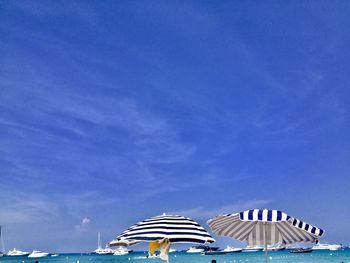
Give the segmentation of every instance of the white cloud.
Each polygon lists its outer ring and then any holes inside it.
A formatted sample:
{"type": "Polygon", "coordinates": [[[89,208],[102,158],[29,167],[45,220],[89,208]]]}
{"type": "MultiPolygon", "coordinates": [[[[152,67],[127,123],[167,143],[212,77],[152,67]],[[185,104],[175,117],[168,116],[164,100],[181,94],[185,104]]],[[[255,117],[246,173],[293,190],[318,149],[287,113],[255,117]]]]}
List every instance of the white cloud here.
{"type": "Polygon", "coordinates": [[[88,218],[83,218],[82,222],[81,223],[81,224],[83,227],[88,225],[90,223],[90,219],[88,218]]]}
{"type": "Polygon", "coordinates": [[[76,233],[77,232],[79,233],[85,231],[88,227],[91,221],[89,218],[85,217],[81,220],[81,223],[75,226],[76,233]]]}

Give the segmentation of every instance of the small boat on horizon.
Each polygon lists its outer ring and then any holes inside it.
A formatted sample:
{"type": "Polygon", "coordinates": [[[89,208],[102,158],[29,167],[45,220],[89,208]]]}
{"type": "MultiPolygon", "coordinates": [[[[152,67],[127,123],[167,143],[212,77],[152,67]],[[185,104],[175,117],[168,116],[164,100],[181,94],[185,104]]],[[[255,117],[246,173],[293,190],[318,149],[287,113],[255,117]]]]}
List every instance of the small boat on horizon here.
{"type": "Polygon", "coordinates": [[[290,253],[311,253],[313,251],[312,248],[297,248],[296,249],[292,249],[291,248],[290,253]]]}
{"type": "Polygon", "coordinates": [[[205,251],[205,246],[193,246],[189,248],[186,252],[187,253],[200,253],[205,251]]]}
{"type": "Polygon", "coordinates": [[[114,252],[111,248],[107,247],[103,248],[97,248],[93,253],[93,254],[104,255],[110,255],[114,254],[114,252]]]}
{"type": "Polygon", "coordinates": [[[199,253],[213,251],[211,252],[215,251],[218,251],[219,247],[211,247],[204,245],[196,245],[198,246],[193,246],[189,248],[186,252],[187,253],[199,253]]]}
{"type": "Polygon", "coordinates": [[[8,251],[7,256],[18,257],[23,256],[27,256],[31,253],[30,252],[26,252],[19,250],[18,251],[15,247],[13,250],[8,251]]]}
{"type": "Polygon", "coordinates": [[[242,250],[244,251],[242,252],[255,252],[262,251],[265,249],[261,246],[248,246],[242,250]]]}
{"type": "Polygon", "coordinates": [[[130,253],[131,252],[127,249],[128,248],[124,246],[120,246],[118,247],[114,250],[114,251],[113,255],[118,256],[126,255],[130,253]]]}
{"type": "Polygon", "coordinates": [[[100,232],[98,232],[98,245],[97,249],[92,252],[92,254],[105,255],[110,255],[114,254],[114,251],[106,245],[106,247],[104,248],[101,247],[101,241],[100,232]]]}
{"type": "Polygon", "coordinates": [[[243,249],[241,248],[236,248],[228,246],[223,250],[223,251],[227,253],[233,253],[242,252],[243,249]]]}
{"type": "Polygon", "coordinates": [[[46,257],[50,254],[49,253],[36,250],[33,250],[28,256],[28,258],[39,258],[46,257]]]}
{"type": "Polygon", "coordinates": [[[201,254],[206,255],[212,255],[225,254],[227,253],[220,250],[219,251],[219,247],[208,247],[203,249],[205,250],[202,252],[201,253],[201,254]]]}
{"type": "Polygon", "coordinates": [[[322,244],[318,242],[317,242],[315,246],[312,247],[312,250],[329,250],[334,251],[342,249],[342,246],[337,244],[322,244]]]}
{"type": "Polygon", "coordinates": [[[227,254],[227,252],[225,252],[222,250],[218,250],[216,251],[207,251],[200,253],[203,255],[214,255],[227,254]]]}
{"type": "Polygon", "coordinates": [[[267,247],[267,251],[278,251],[285,250],[286,248],[286,246],[284,244],[280,243],[279,244],[273,245],[268,245],[267,247]]]}

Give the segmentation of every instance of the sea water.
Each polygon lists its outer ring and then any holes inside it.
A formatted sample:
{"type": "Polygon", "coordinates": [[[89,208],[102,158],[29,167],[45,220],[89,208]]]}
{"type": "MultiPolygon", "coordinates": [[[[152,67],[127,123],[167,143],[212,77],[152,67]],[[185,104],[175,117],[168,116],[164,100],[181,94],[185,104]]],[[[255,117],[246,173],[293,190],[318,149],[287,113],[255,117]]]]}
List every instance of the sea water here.
{"type": "MultiPolygon", "coordinates": [[[[77,254],[61,254],[56,257],[48,257],[36,259],[30,259],[26,257],[0,257],[0,263],[33,263],[37,260],[41,263],[120,263],[124,262],[147,263],[163,263],[165,262],[157,258],[150,259],[146,258],[147,253],[141,252],[134,252],[123,256],[103,255],[77,254]]],[[[269,252],[268,256],[270,263],[292,263],[296,262],[311,263],[324,263],[328,262],[333,263],[350,263],[350,249],[344,249],[346,250],[332,251],[325,250],[321,251],[314,251],[310,253],[294,254],[290,253],[287,250],[283,251],[269,252]]],[[[244,252],[219,255],[211,255],[209,256],[197,254],[190,254],[181,252],[170,253],[169,262],[172,263],[210,263],[214,258],[217,263],[241,263],[250,262],[265,263],[265,252],[244,252]]]]}

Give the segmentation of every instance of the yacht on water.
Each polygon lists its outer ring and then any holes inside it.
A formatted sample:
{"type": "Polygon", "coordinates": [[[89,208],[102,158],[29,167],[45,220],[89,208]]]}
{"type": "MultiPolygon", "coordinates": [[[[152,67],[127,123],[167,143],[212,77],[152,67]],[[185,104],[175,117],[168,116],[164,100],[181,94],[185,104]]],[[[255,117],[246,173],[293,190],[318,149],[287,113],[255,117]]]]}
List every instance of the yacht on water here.
{"type": "Polygon", "coordinates": [[[188,253],[199,253],[204,252],[205,249],[200,247],[194,246],[192,247],[191,247],[185,252],[188,253]]]}
{"type": "Polygon", "coordinates": [[[117,247],[114,251],[113,255],[118,256],[122,255],[126,255],[130,253],[131,252],[127,249],[128,248],[124,246],[121,246],[117,247]]]}
{"type": "Polygon", "coordinates": [[[337,244],[322,244],[318,242],[317,243],[316,245],[312,247],[312,250],[329,250],[333,251],[342,249],[342,246],[337,244]]]}
{"type": "Polygon", "coordinates": [[[134,245],[140,243],[140,241],[128,240],[124,240],[116,239],[109,242],[109,246],[110,248],[115,247],[117,248],[113,250],[114,253],[112,254],[117,256],[121,255],[125,255],[130,253],[134,251],[127,248],[132,245],[134,245]]]}
{"type": "Polygon", "coordinates": [[[97,249],[93,251],[93,254],[106,255],[110,255],[114,253],[114,251],[106,245],[106,247],[104,248],[101,247],[101,241],[100,232],[98,232],[98,245],[97,249]]]}
{"type": "Polygon", "coordinates": [[[28,258],[40,258],[45,257],[49,255],[49,253],[35,250],[33,250],[32,253],[31,252],[28,256],[28,258]]]}
{"type": "Polygon", "coordinates": [[[313,250],[310,248],[298,248],[290,250],[290,253],[311,253],[313,250]]]}
{"type": "Polygon", "coordinates": [[[102,248],[98,248],[96,249],[91,253],[94,254],[100,254],[98,255],[109,254],[104,251],[106,250],[102,248]]]}
{"type": "Polygon", "coordinates": [[[280,243],[279,244],[273,245],[268,245],[267,247],[267,251],[278,251],[285,250],[286,248],[284,244],[280,243]]]}
{"type": "Polygon", "coordinates": [[[209,250],[209,247],[207,246],[201,245],[197,245],[199,246],[193,246],[189,248],[186,252],[189,253],[201,253],[209,250]]]}
{"type": "Polygon", "coordinates": [[[31,253],[29,252],[24,252],[20,250],[18,250],[15,248],[12,250],[8,251],[7,256],[27,256],[31,253]]]}
{"type": "Polygon", "coordinates": [[[94,254],[105,255],[110,255],[114,254],[114,251],[110,248],[107,246],[104,248],[98,248],[93,252],[94,254]]]}
{"type": "Polygon", "coordinates": [[[218,247],[211,247],[204,245],[196,245],[198,246],[193,246],[189,248],[186,252],[189,253],[197,253],[212,252],[216,251],[220,248],[218,247]]]}
{"type": "Polygon", "coordinates": [[[223,252],[230,253],[242,252],[243,249],[241,248],[236,248],[228,246],[223,250],[223,252]]]}
{"type": "Polygon", "coordinates": [[[265,249],[261,246],[250,246],[248,245],[247,247],[243,249],[243,252],[255,252],[262,251],[265,249]]]}

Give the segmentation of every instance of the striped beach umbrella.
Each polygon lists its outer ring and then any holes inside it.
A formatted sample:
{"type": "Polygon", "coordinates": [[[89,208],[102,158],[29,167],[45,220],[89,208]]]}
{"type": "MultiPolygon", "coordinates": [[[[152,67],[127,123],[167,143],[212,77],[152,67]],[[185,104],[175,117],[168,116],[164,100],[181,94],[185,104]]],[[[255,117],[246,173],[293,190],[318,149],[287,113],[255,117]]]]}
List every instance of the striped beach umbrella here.
{"type": "MultiPolygon", "coordinates": [[[[265,246],[265,251],[267,251],[267,245],[284,244],[289,244],[297,242],[316,242],[320,236],[322,236],[324,232],[323,230],[290,216],[283,212],[276,210],[266,210],[255,209],[233,214],[228,214],[220,215],[215,218],[209,220],[208,224],[215,234],[219,236],[227,236],[242,241],[246,241],[249,246],[265,246]]],[[[267,253],[266,255],[266,262],[267,260],[267,253]]]]}
{"type": "Polygon", "coordinates": [[[167,237],[171,243],[211,243],[215,241],[209,233],[205,229],[192,219],[177,215],[168,215],[164,214],[162,215],[153,217],[142,221],[132,226],[119,235],[116,239],[121,240],[127,240],[148,241],[161,240],[167,237]]]}

